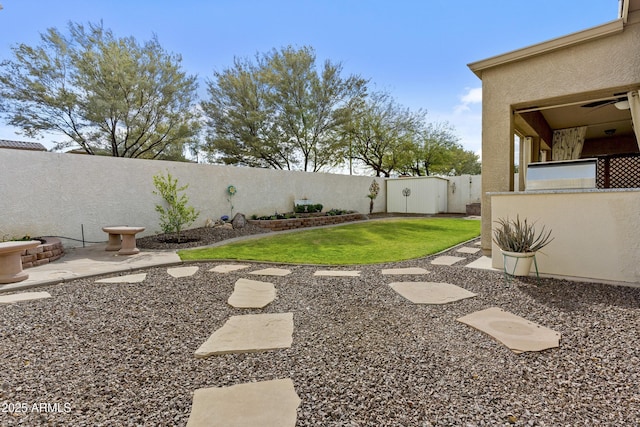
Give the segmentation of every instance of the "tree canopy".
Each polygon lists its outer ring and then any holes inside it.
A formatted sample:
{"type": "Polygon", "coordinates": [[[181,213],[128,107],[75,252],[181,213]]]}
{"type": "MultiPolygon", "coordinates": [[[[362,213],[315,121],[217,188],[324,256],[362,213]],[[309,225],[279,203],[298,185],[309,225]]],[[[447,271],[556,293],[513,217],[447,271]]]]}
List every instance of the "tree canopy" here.
{"type": "Polygon", "coordinates": [[[477,155],[470,151],[465,151],[459,143],[454,128],[447,123],[427,123],[426,112],[420,110],[415,112],[399,105],[388,93],[373,93],[367,100],[353,115],[343,128],[350,145],[350,156],[371,169],[378,176],[390,176],[394,173],[417,176],[430,175],[455,175],[480,173],[480,164],[477,155]]]}
{"type": "Polygon", "coordinates": [[[416,113],[399,105],[386,93],[373,93],[344,126],[344,132],[350,144],[350,154],[352,158],[358,160],[373,170],[376,176],[389,176],[403,164],[407,162],[407,150],[412,149],[412,141],[419,132],[420,127],[424,119],[424,113],[420,111],[416,113]]]}
{"type": "Polygon", "coordinates": [[[34,47],[23,44],[12,47],[14,58],[0,62],[0,110],[8,124],[19,128],[30,138],[56,132],[64,137],[54,148],[79,147],[87,153],[151,159],[184,160],[185,151],[197,157],[204,151],[209,160],[231,164],[317,172],[356,161],[373,171],[376,176],[390,176],[395,173],[415,175],[451,175],[481,172],[478,156],[462,147],[449,123],[426,123],[426,110],[413,111],[398,104],[387,92],[368,93],[368,81],[357,75],[343,76],[342,64],[328,61],[318,64],[312,47],[274,49],[251,59],[235,58],[231,66],[213,74],[207,81],[208,98],[197,105],[197,77],[187,75],[181,68],[181,56],[165,52],[155,37],[140,45],[133,37],[119,38],[101,25],[69,23],[67,35],[52,27],[41,35],[41,43],[34,47]],[[201,136],[201,111],[206,121],[204,142],[201,136]]]}
{"type": "Polygon", "coordinates": [[[432,123],[424,123],[419,132],[415,134],[410,148],[405,151],[404,163],[398,165],[398,171],[402,173],[417,176],[475,174],[480,173],[480,165],[478,157],[475,153],[466,150],[458,143],[459,139],[455,134],[455,130],[448,122],[436,122],[432,123]]]}
{"type": "Polygon", "coordinates": [[[89,154],[104,154],[123,157],[156,158],[182,158],[183,146],[196,140],[200,127],[195,106],[197,85],[195,76],[188,76],[180,67],[181,57],[164,51],[155,37],[141,46],[133,37],[118,38],[100,25],[83,25],[69,23],[69,36],[52,27],[41,35],[41,45],[34,47],[22,44],[13,48],[14,59],[0,62],[0,108],[10,124],[19,128],[28,136],[33,137],[49,132],[61,134],[67,138],[57,144],[56,149],[77,145],[89,154]]]}
{"type": "Polygon", "coordinates": [[[275,50],[263,55],[257,55],[254,61],[236,58],[232,67],[214,73],[213,79],[207,81],[209,99],[201,104],[208,119],[207,138],[209,149],[217,159],[225,163],[286,169],[299,169],[307,171],[317,171],[344,161],[345,142],[341,137],[340,129],[350,118],[353,110],[365,96],[367,81],[358,76],[341,77],[342,65],[327,61],[318,69],[314,50],[308,46],[298,49],[288,47],[279,51],[275,50]]]}

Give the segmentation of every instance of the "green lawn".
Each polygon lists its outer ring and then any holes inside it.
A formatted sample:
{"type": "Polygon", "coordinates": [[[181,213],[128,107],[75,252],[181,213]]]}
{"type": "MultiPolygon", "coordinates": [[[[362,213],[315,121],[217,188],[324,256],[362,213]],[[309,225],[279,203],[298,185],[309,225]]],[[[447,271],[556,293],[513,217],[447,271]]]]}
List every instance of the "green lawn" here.
{"type": "Polygon", "coordinates": [[[228,259],[270,261],[275,262],[336,265],[355,264],[370,264],[418,258],[439,252],[480,235],[480,222],[476,220],[441,218],[421,218],[372,221],[277,235],[239,242],[217,247],[178,251],[181,260],[228,259]]]}

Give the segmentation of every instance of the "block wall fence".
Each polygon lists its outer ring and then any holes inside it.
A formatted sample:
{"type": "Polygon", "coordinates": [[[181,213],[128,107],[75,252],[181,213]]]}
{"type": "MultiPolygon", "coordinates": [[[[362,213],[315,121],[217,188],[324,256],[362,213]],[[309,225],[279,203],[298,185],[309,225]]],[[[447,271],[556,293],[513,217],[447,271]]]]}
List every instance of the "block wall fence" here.
{"type": "MultiPolygon", "coordinates": [[[[19,238],[27,234],[31,236],[61,236],[81,240],[83,231],[86,242],[105,242],[108,235],[102,231],[102,227],[112,225],[144,226],[146,230],[137,236],[154,234],[160,231],[159,218],[154,206],[163,200],[154,194],[153,175],[170,173],[177,179],[179,185],[189,185],[185,192],[191,205],[201,214],[191,228],[204,226],[208,219],[217,220],[223,215],[232,215],[227,192],[228,185],[234,185],[238,191],[232,199],[233,213],[241,212],[249,217],[254,214],[258,216],[293,210],[294,200],[305,198],[324,205],[325,210],[333,208],[353,210],[363,213],[369,212],[369,200],[366,196],[373,177],[277,170],[231,166],[136,159],[3,149],[0,153],[0,236],[6,238],[19,238]]],[[[381,191],[374,205],[374,212],[384,212],[386,203],[384,178],[377,178],[381,191]]],[[[65,247],[81,246],[82,242],[62,239],[65,247]]]]}
{"type": "MultiPolygon", "coordinates": [[[[88,243],[107,241],[107,235],[101,227],[119,225],[142,226],[147,229],[138,236],[160,233],[159,216],[155,210],[155,205],[163,202],[160,196],[154,195],[153,175],[170,173],[177,179],[179,185],[189,185],[185,193],[200,215],[190,228],[203,227],[208,219],[215,220],[232,213],[227,191],[228,185],[234,185],[238,191],[231,200],[233,213],[242,212],[249,218],[254,214],[259,216],[292,211],[294,200],[306,198],[315,203],[322,203],[325,211],[332,208],[352,210],[365,214],[369,213],[369,200],[366,196],[373,179],[379,181],[380,193],[374,204],[374,212],[386,212],[385,178],[322,173],[301,172],[231,166],[122,158],[2,149],[0,153],[0,240],[30,236],[60,236],[65,247],[81,247],[83,238],[88,243]]],[[[480,176],[448,177],[448,212],[464,213],[466,204],[479,200],[480,176]]]]}

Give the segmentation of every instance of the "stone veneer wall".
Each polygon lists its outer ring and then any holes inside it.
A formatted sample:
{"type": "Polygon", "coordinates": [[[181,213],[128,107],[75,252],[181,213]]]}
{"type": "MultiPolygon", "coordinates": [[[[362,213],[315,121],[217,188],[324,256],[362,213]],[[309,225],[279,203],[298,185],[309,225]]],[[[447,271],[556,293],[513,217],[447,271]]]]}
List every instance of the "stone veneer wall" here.
{"type": "Polygon", "coordinates": [[[60,239],[51,237],[45,237],[46,242],[34,248],[23,251],[22,256],[22,267],[26,268],[38,266],[57,260],[64,255],[64,249],[60,239]]]}
{"type": "Polygon", "coordinates": [[[330,216],[321,216],[302,218],[295,218],[275,220],[248,220],[248,222],[273,231],[280,231],[301,228],[337,224],[347,222],[362,220],[368,218],[364,215],[359,213],[355,213],[351,214],[330,216]]]}

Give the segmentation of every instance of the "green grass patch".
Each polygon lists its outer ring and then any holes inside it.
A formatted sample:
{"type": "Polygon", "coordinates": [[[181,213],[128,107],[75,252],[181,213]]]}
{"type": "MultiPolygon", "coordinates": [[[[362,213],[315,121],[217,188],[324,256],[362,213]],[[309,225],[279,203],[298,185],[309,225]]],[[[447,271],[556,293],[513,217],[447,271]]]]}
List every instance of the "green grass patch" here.
{"type": "Polygon", "coordinates": [[[335,265],[380,263],[419,258],[439,252],[480,235],[480,222],[476,220],[441,218],[422,218],[418,219],[399,219],[374,221],[288,233],[239,242],[217,247],[178,251],[181,260],[227,259],[269,261],[273,262],[335,265]]]}

